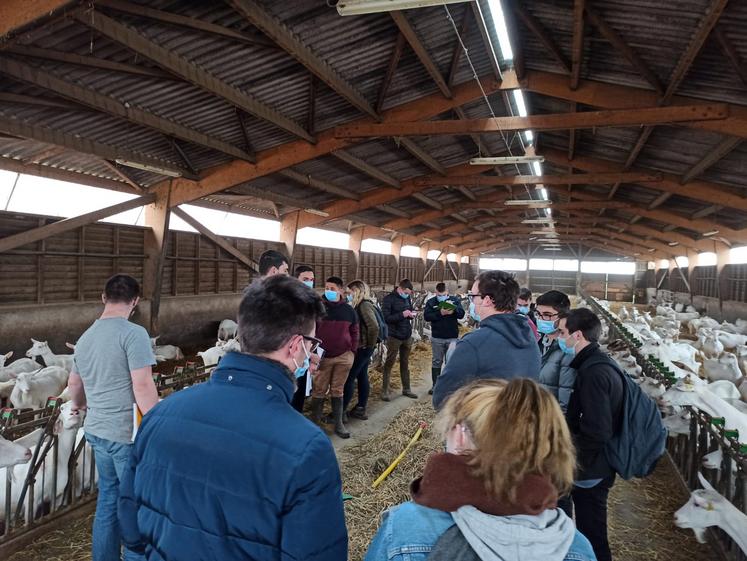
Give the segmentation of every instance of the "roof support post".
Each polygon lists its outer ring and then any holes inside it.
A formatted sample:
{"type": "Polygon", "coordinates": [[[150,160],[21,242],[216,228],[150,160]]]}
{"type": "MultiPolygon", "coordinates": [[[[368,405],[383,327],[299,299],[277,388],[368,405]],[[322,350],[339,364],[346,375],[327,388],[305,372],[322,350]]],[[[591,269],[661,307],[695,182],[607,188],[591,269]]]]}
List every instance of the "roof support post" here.
{"type": "Polygon", "coordinates": [[[145,235],[144,252],[146,256],[143,278],[143,297],[150,302],[149,333],[156,337],[159,333],[159,317],[163,270],[165,264],[167,240],[170,218],[170,202],[171,186],[167,189],[157,191],[157,197],[153,203],[145,207],[145,225],[149,227],[145,235]]]}
{"type": "Polygon", "coordinates": [[[301,211],[294,211],[283,216],[281,221],[280,240],[285,246],[286,254],[289,260],[292,261],[296,242],[296,236],[298,228],[299,217],[301,211]]]}
{"type": "Polygon", "coordinates": [[[399,274],[401,258],[401,252],[404,240],[402,235],[395,238],[392,242],[391,247],[393,258],[392,263],[393,263],[392,267],[391,282],[395,287],[399,281],[399,274]]]}
{"type": "Polygon", "coordinates": [[[351,231],[349,237],[349,249],[351,252],[351,265],[349,269],[349,274],[354,279],[358,279],[360,274],[360,257],[362,242],[365,232],[365,227],[357,228],[351,231]]]}
{"type": "Polygon", "coordinates": [[[721,316],[723,313],[723,303],[728,297],[728,281],[725,268],[729,263],[729,248],[722,245],[720,246],[716,246],[715,251],[717,258],[717,292],[719,303],[719,309],[721,316]]]}

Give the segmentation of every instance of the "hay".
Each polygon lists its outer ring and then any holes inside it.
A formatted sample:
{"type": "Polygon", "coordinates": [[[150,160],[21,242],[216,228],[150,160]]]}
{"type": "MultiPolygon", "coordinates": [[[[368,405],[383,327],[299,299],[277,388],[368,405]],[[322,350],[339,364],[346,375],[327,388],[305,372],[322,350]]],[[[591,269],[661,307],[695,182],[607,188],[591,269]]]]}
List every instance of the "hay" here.
{"type": "Polygon", "coordinates": [[[398,414],[382,432],[366,441],[341,453],[339,458],[342,471],[343,491],[355,497],[353,501],[347,501],[345,506],[346,518],[349,536],[349,559],[356,561],[362,559],[369,544],[379,525],[381,514],[388,508],[409,499],[409,483],[421,474],[426,459],[431,453],[442,450],[442,442],[435,434],[431,426],[435,411],[430,403],[419,402],[398,414]],[[405,447],[416,431],[421,420],[429,424],[421,438],[412,448],[388,478],[375,491],[370,486],[405,447]]]}

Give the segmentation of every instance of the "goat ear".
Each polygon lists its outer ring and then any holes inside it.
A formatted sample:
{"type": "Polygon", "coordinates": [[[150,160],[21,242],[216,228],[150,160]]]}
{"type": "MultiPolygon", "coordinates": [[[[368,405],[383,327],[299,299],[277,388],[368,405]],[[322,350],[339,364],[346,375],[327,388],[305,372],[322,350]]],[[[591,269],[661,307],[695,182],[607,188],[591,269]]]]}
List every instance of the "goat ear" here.
{"type": "Polygon", "coordinates": [[[11,358],[14,352],[15,351],[10,351],[4,355],[5,359],[7,360],[11,358]]]}
{"type": "Polygon", "coordinates": [[[40,341],[34,340],[36,339],[31,338],[32,343],[37,343],[40,341]]]}
{"type": "Polygon", "coordinates": [[[701,472],[698,472],[698,478],[701,484],[705,490],[717,492],[714,488],[707,480],[702,474],[701,472]]]}
{"type": "Polygon", "coordinates": [[[67,348],[72,349],[70,350],[75,350],[75,345],[68,342],[65,343],[65,344],[67,348]]]}

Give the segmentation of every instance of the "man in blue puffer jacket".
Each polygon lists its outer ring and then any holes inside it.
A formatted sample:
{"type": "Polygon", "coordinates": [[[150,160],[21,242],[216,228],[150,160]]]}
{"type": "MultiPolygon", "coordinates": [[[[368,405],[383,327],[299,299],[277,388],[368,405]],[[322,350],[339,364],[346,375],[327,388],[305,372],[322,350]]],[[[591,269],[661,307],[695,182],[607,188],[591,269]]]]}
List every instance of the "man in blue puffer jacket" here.
{"type": "Polygon", "coordinates": [[[296,380],[306,372],[319,340],[314,337],[316,322],[325,312],[319,295],[293,277],[275,276],[253,283],[246,289],[238,314],[238,330],[242,353],[227,353],[209,381],[171,395],[145,415],[136,440],[131,463],[122,480],[119,509],[124,541],[131,549],[143,553],[148,560],[183,561],[245,559],[273,561],[300,559],[311,561],[347,561],[347,540],[339,471],[334,451],[325,433],[290,406],[296,380]]]}
{"type": "Polygon", "coordinates": [[[537,300],[536,312],[537,316],[537,327],[542,336],[539,342],[542,359],[539,382],[557,398],[564,413],[567,411],[568,406],[576,378],[576,370],[570,366],[575,356],[563,352],[557,341],[557,325],[560,314],[570,311],[570,300],[568,296],[560,291],[552,290],[541,295],[537,300]]]}
{"type": "Polygon", "coordinates": [[[481,327],[463,336],[456,344],[434,386],[433,403],[438,410],[451,393],[477,379],[486,378],[499,378],[508,379],[523,377],[538,380],[540,368],[540,352],[526,316],[515,313],[519,286],[512,274],[501,271],[485,271],[474,282],[470,296],[470,315],[481,327]]]}

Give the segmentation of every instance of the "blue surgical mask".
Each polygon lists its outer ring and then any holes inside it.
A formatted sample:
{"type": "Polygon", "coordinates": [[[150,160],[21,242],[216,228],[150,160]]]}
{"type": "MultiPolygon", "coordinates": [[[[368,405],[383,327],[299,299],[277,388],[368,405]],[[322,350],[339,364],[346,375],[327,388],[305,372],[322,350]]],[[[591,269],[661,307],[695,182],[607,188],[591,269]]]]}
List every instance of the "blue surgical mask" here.
{"type": "Polygon", "coordinates": [[[530,309],[529,306],[519,306],[518,309],[518,311],[522,314],[526,315],[528,314],[530,309]]]}
{"type": "Polygon", "coordinates": [[[480,316],[476,313],[475,308],[475,306],[474,301],[470,303],[469,311],[470,315],[474,321],[479,322],[481,321],[480,316]]]}
{"type": "Polygon", "coordinates": [[[337,291],[329,290],[325,290],[324,294],[326,299],[331,302],[337,302],[339,299],[339,294],[337,291]]]}
{"type": "Polygon", "coordinates": [[[439,302],[443,302],[447,300],[448,299],[448,295],[437,295],[437,299],[439,302]]]}
{"type": "Polygon", "coordinates": [[[400,293],[400,295],[403,299],[407,300],[409,298],[409,294],[407,293],[400,293]]]}
{"type": "Polygon", "coordinates": [[[304,285],[305,285],[308,287],[313,289],[314,287],[314,281],[312,280],[305,280],[307,281],[302,281],[304,285]]]}
{"type": "Polygon", "coordinates": [[[353,296],[352,294],[348,294],[346,297],[346,300],[348,304],[352,304],[353,302],[353,296]]]}
{"type": "Polygon", "coordinates": [[[550,334],[555,332],[557,328],[556,327],[554,321],[549,320],[537,319],[537,329],[539,333],[546,334],[550,334]]]}
{"type": "Polygon", "coordinates": [[[294,372],[294,375],[296,379],[300,378],[306,374],[310,366],[310,356],[306,350],[305,344],[302,343],[303,345],[305,357],[303,364],[299,367],[294,357],[293,361],[296,368],[294,372]]]}
{"type": "Polygon", "coordinates": [[[575,355],[575,343],[573,347],[569,347],[567,344],[566,340],[563,338],[558,338],[558,342],[559,346],[563,353],[570,355],[575,355]]]}

